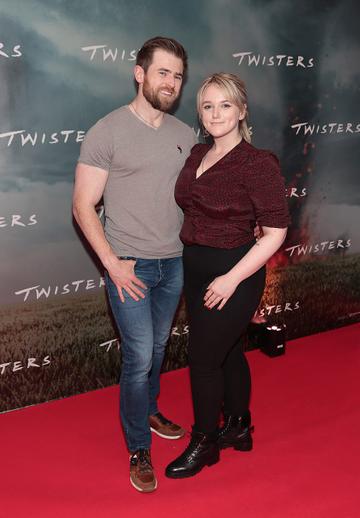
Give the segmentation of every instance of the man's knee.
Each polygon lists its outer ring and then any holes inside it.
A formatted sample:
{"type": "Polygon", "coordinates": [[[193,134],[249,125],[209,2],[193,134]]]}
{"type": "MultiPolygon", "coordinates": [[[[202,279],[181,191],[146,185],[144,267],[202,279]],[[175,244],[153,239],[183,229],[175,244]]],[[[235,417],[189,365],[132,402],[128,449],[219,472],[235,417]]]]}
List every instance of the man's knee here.
{"type": "Polygon", "coordinates": [[[130,359],[123,358],[123,362],[122,369],[121,378],[123,382],[140,383],[147,383],[152,366],[152,357],[148,358],[143,356],[138,356],[138,361],[134,356],[130,359]]]}

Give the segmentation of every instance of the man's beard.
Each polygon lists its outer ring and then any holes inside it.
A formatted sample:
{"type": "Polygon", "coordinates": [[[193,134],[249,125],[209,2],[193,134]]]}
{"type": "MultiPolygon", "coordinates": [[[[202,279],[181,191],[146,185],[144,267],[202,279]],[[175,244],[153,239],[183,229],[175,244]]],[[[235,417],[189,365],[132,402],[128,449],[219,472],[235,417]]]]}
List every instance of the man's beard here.
{"type": "Polygon", "coordinates": [[[168,98],[164,97],[160,97],[158,92],[164,88],[159,88],[155,91],[149,84],[146,77],[143,84],[143,94],[145,98],[151,105],[154,109],[159,110],[163,112],[168,112],[172,107],[176,99],[174,95],[168,98]]]}

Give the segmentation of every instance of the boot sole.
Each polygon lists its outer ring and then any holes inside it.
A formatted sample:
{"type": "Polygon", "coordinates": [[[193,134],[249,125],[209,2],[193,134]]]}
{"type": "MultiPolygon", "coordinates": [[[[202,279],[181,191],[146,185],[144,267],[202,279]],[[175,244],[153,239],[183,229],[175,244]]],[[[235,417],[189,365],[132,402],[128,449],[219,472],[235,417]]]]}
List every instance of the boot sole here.
{"type": "Polygon", "coordinates": [[[219,448],[222,450],[223,449],[232,448],[237,451],[250,451],[253,449],[253,445],[248,443],[228,444],[224,443],[226,444],[219,444],[219,448]]]}
{"type": "Polygon", "coordinates": [[[149,493],[154,492],[157,488],[157,484],[158,486],[157,478],[155,481],[155,485],[152,487],[145,487],[145,488],[136,484],[132,479],[130,476],[130,482],[131,484],[137,491],[145,493],[149,493]]]}
{"type": "Polygon", "coordinates": [[[163,434],[154,429],[155,428],[150,427],[150,430],[154,433],[158,435],[160,437],[165,439],[174,440],[179,439],[185,436],[185,431],[182,432],[177,435],[171,436],[163,434]]]}
{"type": "Polygon", "coordinates": [[[251,435],[254,431],[254,426],[251,426],[248,431],[241,435],[236,439],[228,442],[220,437],[219,436],[218,443],[220,450],[230,448],[232,448],[237,451],[251,451],[253,448],[253,440],[251,435]]]}
{"type": "Polygon", "coordinates": [[[165,470],[165,476],[169,478],[177,479],[184,478],[188,478],[194,476],[200,472],[205,466],[209,467],[219,462],[220,458],[220,454],[215,457],[216,458],[209,461],[198,469],[190,473],[169,473],[165,470]]]}

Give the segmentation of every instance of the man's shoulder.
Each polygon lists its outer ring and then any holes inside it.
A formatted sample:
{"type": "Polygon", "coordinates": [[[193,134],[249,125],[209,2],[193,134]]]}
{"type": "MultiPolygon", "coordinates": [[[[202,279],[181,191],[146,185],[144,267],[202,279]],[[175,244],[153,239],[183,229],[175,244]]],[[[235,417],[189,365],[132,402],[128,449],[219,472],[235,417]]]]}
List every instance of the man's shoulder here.
{"type": "Polygon", "coordinates": [[[125,135],[128,130],[129,125],[126,118],[126,112],[128,112],[126,106],[123,106],[114,110],[100,119],[88,129],[81,147],[80,157],[81,161],[85,161],[87,154],[100,149],[109,157],[113,151],[113,145],[115,136],[120,134],[120,136],[125,135]]]}
{"type": "Polygon", "coordinates": [[[111,139],[116,132],[117,135],[122,128],[124,133],[128,130],[129,124],[129,120],[128,115],[129,111],[125,105],[121,107],[116,109],[101,118],[88,129],[85,140],[89,140],[106,139],[111,139]]]}
{"type": "Polygon", "coordinates": [[[100,119],[99,119],[95,125],[112,126],[120,123],[123,121],[127,121],[129,117],[129,111],[126,105],[124,105],[112,111],[100,119]]]}

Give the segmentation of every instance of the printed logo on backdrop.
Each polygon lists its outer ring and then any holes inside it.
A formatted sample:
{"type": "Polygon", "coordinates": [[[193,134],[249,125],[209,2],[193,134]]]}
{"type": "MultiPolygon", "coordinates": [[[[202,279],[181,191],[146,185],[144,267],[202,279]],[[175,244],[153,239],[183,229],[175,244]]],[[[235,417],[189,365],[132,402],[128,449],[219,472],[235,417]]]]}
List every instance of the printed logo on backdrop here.
{"type": "Polygon", "coordinates": [[[21,45],[19,44],[14,46],[10,48],[7,47],[4,43],[0,42],[0,58],[18,58],[22,56],[22,54],[21,49],[20,51],[21,45]]]}
{"type": "Polygon", "coordinates": [[[305,187],[301,188],[291,187],[287,187],[285,190],[285,194],[287,198],[302,198],[307,196],[307,188],[305,187]]]}
{"type": "Polygon", "coordinates": [[[286,302],[281,304],[267,305],[258,308],[254,316],[261,316],[259,317],[269,316],[282,313],[286,313],[296,311],[300,309],[300,301],[294,302],[286,302]]]}
{"type": "Polygon", "coordinates": [[[70,130],[62,130],[51,133],[34,131],[36,132],[28,132],[25,130],[16,130],[0,133],[0,138],[7,142],[7,148],[14,144],[20,144],[22,148],[27,145],[34,147],[37,145],[56,144],[79,143],[83,141],[85,136],[85,131],[69,129],[70,130]]]}
{"type": "Polygon", "coordinates": [[[341,316],[336,319],[339,321],[348,320],[350,318],[358,317],[360,315],[360,311],[356,311],[358,312],[351,312],[341,316]]]}
{"type": "Polygon", "coordinates": [[[137,56],[138,50],[134,49],[128,50],[130,49],[112,48],[104,43],[100,45],[92,45],[81,47],[81,50],[86,53],[90,61],[104,62],[108,61],[113,62],[134,62],[137,56]]]}
{"type": "Polygon", "coordinates": [[[86,280],[77,280],[61,285],[51,285],[44,287],[40,285],[25,288],[14,292],[15,295],[22,297],[24,302],[29,301],[38,300],[43,298],[47,299],[51,296],[55,296],[71,294],[82,292],[94,289],[98,289],[105,286],[104,278],[101,277],[97,280],[90,279],[86,280]]]}
{"type": "Polygon", "coordinates": [[[24,361],[19,361],[7,362],[0,364],[0,376],[8,373],[13,373],[18,372],[25,369],[39,368],[48,366],[51,363],[50,356],[46,356],[42,359],[34,358],[29,358],[24,361]]]}
{"type": "Polygon", "coordinates": [[[9,229],[16,228],[22,228],[32,226],[38,223],[36,214],[32,214],[31,216],[27,217],[17,214],[6,216],[0,216],[0,229],[5,228],[9,229]]]}
{"type": "Polygon", "coordinates": [[[289,255],[291,257],[297,257],[305,255],[313,254],[317,254],[321,255],[330,251],[345,252],[351,245],[351,239],[338,239],[331,241],[324,241],[320,243],[310,244],[306,244],[300,243],[287,248],[285,250],[289,255]]]}
{"type": "Polygon", "coordinates": [[[108,352],[111,350],[115,349],[120,350],[120,340],[117,338],[107,341],[100,344],[99,345],[100,348],[104,348],[105,351],[108,352]]]}
{"type": "Polygon", "coordinates": [[[242,52],[233,53],[232,55],[237,61],[238,65],[252,66],[256,67],[261,66],[287,67],[310,68],[314,67],[315,58],[313,57],[307,58],[303,56],[299,55],[296,56],[284,54],[270,55],[264,55],[250,51],[244,51],[242,52]]]}
{"type": "MultiPolygon", "coordinates": [[[[107,352],[115,348],[120,351],[121,344],[119,339],[117,338],[116,338],[99,344],[99,347],[103,348],[107,352]]],[[[184,336],[189,334],[189,326],[186,324],[182,325],[179,325],[172,327],[171,332],[171,336],[184,336]]]]}
{"type": "Polygon", "coordinates": [[[302,122],[291,125],[291,129],[293,129],[296,135],[306,136],[308,135],[313,136],[311,135],[338,134],[343,134],[341,133],[350,134],[355,134],[360,132],[360,123],[346,122],[340,123],[336,122],[332,122],[323,124],[314,124],[307,122],[302,122]]]}

